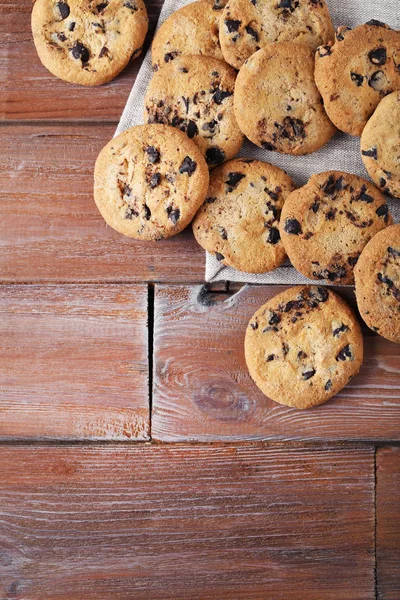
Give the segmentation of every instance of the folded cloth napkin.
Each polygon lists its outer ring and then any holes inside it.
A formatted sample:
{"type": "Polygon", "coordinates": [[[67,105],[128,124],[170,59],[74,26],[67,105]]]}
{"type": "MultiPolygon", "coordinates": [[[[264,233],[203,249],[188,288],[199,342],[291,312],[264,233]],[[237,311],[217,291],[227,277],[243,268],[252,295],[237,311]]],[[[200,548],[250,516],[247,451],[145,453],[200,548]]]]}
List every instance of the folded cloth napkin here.
{"type": "MultiPolygon", "coordinates": [[[[360,139],[339,132],[328,144],[317,152],[306,156],[294,157],[267,151],[257,147],[248,141],[245,142],[238,156],[259,159],[273,164],[287,171],[298,186],[304,185],[311,174],[333,169],[345,171],[369,178],[360,157],[360,139]]],[[[399,0],[327,0],[334,26],[346,25],[353,28],[372,19],[376,19],[386,23],[397,30],[400,26],[399,0]]],[[[294,269],[289,262],[271,272],[263,274],[248,274],[223,265],[211,254],[206,253],[206,266],[205,279],[209,282],[224,280],[239,282],[265,284],[294,284],[309,283],[310,281],[294,269]]],[[[130,94],[115,135],[135,125],[143,123],[143,101],[146,90],[152,76],[151,57],[150,48],[145,57],[130,94]]],[[[168,16],[181,7],[189,4],[191,0],[166,0],[161,10],[157,26],[157,30],[168,16]]],[[[400,222],[400,200],[389,200],[388,203],[395,222],[400,222]]]]}

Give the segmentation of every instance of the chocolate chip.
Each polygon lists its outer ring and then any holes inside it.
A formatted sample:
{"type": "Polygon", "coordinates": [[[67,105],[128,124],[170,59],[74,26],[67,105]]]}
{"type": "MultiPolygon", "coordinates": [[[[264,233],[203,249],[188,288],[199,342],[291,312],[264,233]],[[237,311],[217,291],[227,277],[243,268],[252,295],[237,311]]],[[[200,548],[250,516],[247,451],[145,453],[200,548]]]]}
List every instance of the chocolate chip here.
{"type": "Polygon", "coordinates": [[[325,391],[329,391],[331,389],[332,385],[332,381],[330,379],[326,382],[325,387],[325,391]]]}
{"type": "Polygon", "coordinates": [[[102,12],[108,5],[107,1],[96,5],[96,10],[97,8],[98,13],[102,12]]]}
{"type": "Polygon", "coordinates": [[[384,23],[378,20],[372,19],[373,20],[369,20],[366,24],[367,25],[381,27],[388,29],[390,28],[384,23]]]}
{"type": "Polygon", "coordinates": [[[304,301],[298,300],[290,300],[292,301],[287,302],[285,306],[283,307],[283,311],[286,313],[296,309],[296,310],[304,308],[304,301]]]}
{"type": "Polygon", "coordinates": [[[80,59],[83,63],[87,63],[89,60],[89,52],[87,48],[80,42],[76,42],[74,46],[71,49],[72,56],[76,59],[80,59]]]}
{"type": "Polygon", "coordinates": [[[271,354],[267,356],[266,361],[266,362],[270,362],[274,360],[275,359],[275,355],[273,354],[271,354]]]}
{"type": "Polygon", "coordinates": [[[225,228],[221,226],[218,226],[217,229],[220,236],[223,240],[227,240],[228,238],[227,232],[225,228]]]}
{"type": "Polygon", "coordinates": [[[338,209],[334,208],[328,211],[325,216],[326,220],[330,221],[335,219],[335,217],[337,210],[338,209]]]}
{"type": "Polygon", "coordinates": [[[256,322],[252,322],[250,325],[252,330],[254,330],[258,329],[259,325],[258,326],[258,322],[254,321],[256,322]]]}
{"type": "Polygon", "coordinates": [[[310,297],[318,302],[323,302],[327,301],[329,297],[329,293],[327,289],[323,287],[319,286],[317,287],[312,287],[309,291],[309,295],[310,297]]]}
{"type": "Polygon", "coordinates": [[[70,30],[68,31],[74,31],[76,24],[75,22],[71,22],[69,25],[68,29],[70,30]]]}
{"type": "Polygon", "coordinates": [[[278,229],[274,227],[271,227],[269,230],[268,236],[266,240],[269,243],[273,245],[276,245],[280,240],[280,234],[278,229]]]}
{"type": "Polygon", "coordinates": [[[388,220],[389,215],[387,203],[383,204],[376,210],[376,214],[387,222],[388,220]]]}
{"type": "Polygon", "coordinates": [[[358,253],[354,256],[352,256],[348,257],[347,261],[349,265],[353,267],[357,264],[360,254],[361,253],[358,253]]]}
{"type": "Polygon", "coordinates": [[[215,256],[218,261],[220,261],[224,260],[225,256],[218,252],[217,253],[216,251],[215,256]]]}
{"type": "Polygon", "coordinates": [[[185,106],[186,111],[186,115],[188,113],[189,109],[189,98],[187,98],[183,96],[182,95],[182,100],[185,106]]]}
{"type": "Polygon", "coordinates": [[[233,191],[237,186],[242,179],[245,178],[245,174],[240,172],[232,172],[228,173],[228,178],[225,182],[228,187],[228,193],[233,191]]]}
{"type": "Polygon", "coordinates": [[[387,79],[383,71],[378,71],[374,73],[373,73],[370,78],[368,82],[369,86],[377,91],[382,91],[385,86],[387,83],[387,79]]]}
{"type": "Polygon", "coordinates": [[[394,284],[392,280],[386,276],[385,277],[382,273],[378,273],[377,278],[379,281],[380,282],[386,284],[389,288],[390,289],[392,288],[394,284]]]}
{"type": "Polygon", "coordinates": [[[319,57],[324,57],[332,54],[332,51],[331,46],[325,45],[323,46],[321,46],[317,49],[319,57]]]}
{"type": "Polygon", "coordinates": [[[127,208],[124,217],[125,215],[125,219],[131,220],[134,218],[132,217],[136,217],[140,214],[137,211],[132,208],[127,208]]]}
{"type": "Polygon", "coordinates": [[[287,343],[283,343],[282,346],[283,356],[285,357],[289,352],[289,345],[287,343]]]}
{"type": "Polygon", "coordinates": [[[369,52],[368,57],[371,62],[375,65],[376,65],[380,66],[385,64],[387,60],[387,53],[386,48],[382,47],[379,47],[369,52]]]}
{"type": "Polygon", "coordinates": [[[132,191],[129,185],[125,184],[123,190],[123,195],[126,196],[130,197],[132,191]]]}
{"type": "Polygon", "coordinates": [[[362,86],[364,79],[364,77],[360,74],[353,72],[351,72],[351,80],[356,83],[356,84],[358,87],[362,86]]]}
{"type": "Polygon", "coordinates": [[[151,164],[154,164],[160,161],[160,152],[153,146],[147,146],[145,150],[146,154],[148,155],[148,159],[151,164]]]}
{"type": "Polygon", "coordinates": [[[292,12],[299,6],[299,1],[297,0],[280,0],[277,6],[278,10],[280,8],[286,9],[292,12]]]}
{"type": "Polygon", "coordinates": [[[198,128],[196,124],[193,120],[189,120],[186,131],[188,137],[191,139],[196,135],[198,134],[198,128]]]}
{"type": "Polygon", "coordinates": [[[57,34],[58,39],[62,42],[66,41],[67,38],[63,32],[61,32],[57,34]]]}
{"type": "Polygon", "coordinates": [[[175,52],[166,53],[164,56],[164,61],[167,63],[173,60],[178,56],[178,52],[174,51],[175,52]]]}
{"type": "Polygon", "coordinates": [[[280,131],[280,136],[283,138],[288,139],[292,141],[299,139],[303,139],[306,137],[303,120],[290,117],[285,117],[282,125],[275,123],[275,127],[276,125],[280,131]]]}
{"type": "Polygon", "coordinates": [[[225,20],[224,22],[227,29],[229,33],[232,33],[238,31],[241,21],[239,20],[225,20]]]}
{"type": "Polygon", "coordinates": [[[311,378],[315,375],[316,371],[313,369],[310,370],[302,373],[302,376],[303,380],[307,380],[311,378]]]}
{"type": "Polygon", "coordinates": [[[301,351],[303,350],[299,351],[297,356],[298,360],[301,360],[307,358],[307,354],[303,351],[301,351]]]}
{"type": "Polygon", "coordinates": [[[339,336],[339,334],[348,330],[349,329],[346,325],[342,323],[339,327],[333,330],[333,336],[335,337],[339,336]]]}
{"type": "Polygon", "coordinates": [[[131,3],[133,2],[126,1],[123,6],[128,8],[132,11],[130,12],[136,12],[138,9],[135,4],[131,3]]]}
{"type": "Polygon", "coordinates": [[[144,215],[146,220],[150,220],[151,216],[151,211],[149,207],[148,207],[146,203],[144,206],[144,215]]]}
{"type": "Polygon", "coordinates": [[[70,13],[70,9],[69,5],[65,2],[58,2],[56,5],[56,6],[59,11],[62,20],[66,19],[69,15],[70,13]]]}
{"type": "Polygon", "coordinates": [[[215,120],[213,119],[209,122],[207,122],[202,125],[202,130],[205,131],[210,131],[210,133],[213,133],[218,122],[215,120]]]}
{"type": "Polygon", "coordinates": [[[205,201],[206,203],[210,204],[214,203],[217,199],[216,197],[207,197],[205,201]]]}
{"type": "Polygon", "coordinates": [[[376,147],[372,147],[372,148],[368,150],[362,151],[362,155],[373,158],[375,160],[377,160],[378,156],[377,148],[376,147]]]}
{"type": "Polygon", "coordinates": [[[217,105],[221,105],[224,99],[233,95],[233,92],[224,90],[222,90],[218,88],[213,94],[212,99],[217,105]]]}
{"type": "Polygon", "coordinates": [[[256,30],[254,29],[249,25],[245,27],[245,31],[252,37],[253,37],[256,42],[260,41],[259,40],[259,36],[256,30]]]}
{"type": "Polygon", "coordinates": [[[379,186],[381,187],[385,187],[386,185],[386,179],[382,178],[380,178],[379,181],[379,186]]]}
{"type": "Polygon", "coordinates": [[[269,142],[264,142],[266,141],[262,142],[261,143],[261,147],[266,150],[272,151],[276,150],[276,146],[275,146],[269,142]]]}
{"type": "Polygon", "coordinates": [[[99,58],[106,57],[104,56],[109,56],[109,51],[107,47],[105,46],[103,46],[100,51],[99,56],[99,58]]]}
{"type": "Polygon", "coordinates": [[[355,198],[355,200],[359,200],[361,201],[369,204],[374,202],[374,198],[370,195],[366,193],[367,187],[363,184],[359,193],[355,198]]]}
{"type": "Polygon", "coordinates": [[[175,208],[175,210],[172,206],[168,206],[166,210],[168,215],[168,217],[172,222],[175,225],[178,221],[180,217],[180,210],[179,208],[175,208]]]}
{"type": "Polygon", "coordinates": [[[149,184],[151,189],[155,188],[156,187],[160,184],[161,180],[161,174],[159,173],[155,173],[151,176],[149,184]]]}
{"type": "Polygon", "coordinates": [[[277,324],[281,321],[281,317],[276,313],[272,311],[271,310],[271,315],[268,322],[270,326],[271,325],[275,325],[277,324]]]}
{"type": "Polygon", "coordinates": [[[335,195],[345,187],[343,184],[344,179],[341,175],[337,180],[334,175],[330,175],[322,187],[322,191],[327,195],[329,196],[333,196],[335,195]]]}
{"type": "Polygon", "coordinates": [[[388,247],[387,251],[393,256],[396,257],[400,257],[400,249],[399,251],[395,249],[392,247],[388,247]]]}
{"type": "Polygon", "coordinates": [[[183,161],[179,168],[179,173],[184,174],[182,173],[187,173],[189,177],[193,174],[196,169],[197,165],[198,164],[194,161],[188,156],[186,156],[183,161]]]}
{"type": "Polygon", "coordinates": [[[350,345],[347,345],[343,348],[342,348],[336,357],[336,361],[345,361],[348,359],[350,359],[350,361],[353,357],[350,349],[350,345]]]}
{"type": "Polygon", "coordinates": [[[218,147],[212,147],[207,149],[206,154],[206,160],[209,165],[216,165],[222,163],[225,159],[225,152],[221,149],[218,147]]]}
{"type": "Polygon", "coordinates": [[[300,235],[298,234],[302,233],[302,229],[300,223],[295,219],[286,219],[285,221],[284,228],[285,232],[289,234],[300,235]]]}
{"type": "Polygon", "coordinates": [[[314,213],[317,213],[319,209],[320,205],[320,203],[316,198],[310,208],[314,213]]]}

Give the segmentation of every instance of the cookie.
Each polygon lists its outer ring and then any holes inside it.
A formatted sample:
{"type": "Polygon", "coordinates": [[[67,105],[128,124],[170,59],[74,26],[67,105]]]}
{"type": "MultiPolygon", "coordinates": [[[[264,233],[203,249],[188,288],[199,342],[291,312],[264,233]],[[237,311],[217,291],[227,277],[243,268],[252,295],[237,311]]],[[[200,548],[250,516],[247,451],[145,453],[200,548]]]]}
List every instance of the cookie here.
{"type": "Polygon", "coordinates": [[[243,66],[238,74],[235,88],[234,105],[237,121],[241,130],[255,144],[266,149],[293,155],[304,155],[317,150],[330,140],[336,130],[329,120],[322,105],[321,98],[314,81],[314,52],[305,46],[288,43],[274,43],[266,46],[251,56],[243,66]]]}
{"type": "Polygon", "coordinates": [[[400,343],[400,223],[389,227],[372,238],[363,251],[355,269],[355,289],[358,307],[362,318],[370,328],[392,342],[400,343]]]}
{"type": "Polygon", "coordinates": [[[123,70],[132,56],[139,56],[148,28],[148,20],[146,8],[143,0],[110,0],[104,1],[58,0],[36,0],[32,12],[32,29],[34,41],[41,62],[52,74],[66,81],[88,86],[100,85],[111,80],[123,70]]]}
{"type": "Polygon", "coordinates": [[[374,185],[357,176],[342,172],[331,171],[313,175],[305,186],[296,190],[287,198],[282,211],[280,225],[280,234],[286,251],[294,267],[308,278],[322,280],[339,285],[352,284],[354,279],[354,267],[364,247],[373,236],[392,222],[384,196],[374,185]]]}
{"type": "Polygon", "coordinates": [[[325,402],[339,392],[359,370],[363,361],[363,340],[359,325],[351,309],[341,298],[326,287],[291,287],[272,298],[253,315],[247,328],[245,339],[245,358],[251,377],[263,393],[278,403],[301,409],[307,409],[325,402]]]}
{"type": "Polygon", "coordinates": [[[341,130],[355,136],[360,136],[367,121],[383,97],[395,90],[400,89],[400,32],[392,30],[386,25],[377,21],[370,21],[369,23],[359,26],[352,30],[346,27],[338,28],[334,45],[321,46],[316,52],[315,81],[324,101],[325,110],[333,123],[341,130]]]}
{"type": "Polygon", "coordinates": [[[185,134],[173,128],[163,125],[144,125],[130,128],[109,142],[101,151],[96,161],[94,195],[97,206],[107,224],[119,232],[129,237],[145,240],[159,240],[176,234],[189,224],[206,197],[209,179],[208,168],[198,148],[185,134]]]}
{"type": "Polygon", "coordinates": [[[361,136],[361,153],[364,164],[371,178],[383,192],[396,198],[400,198],[400,90],[385,97],[380,103],[366,125],[361,136]]]}
{"type": "Polygon", "coordinates": [[[239,70],[246,59],[258,50],[270,43],[279,42],[291,42],[305,45],[315,51],[318,46],[325,44],[334,39],[334,31],[328,9],[324,0],[229,0],[222,14],[220,33],[220,40],[223,54],[226,61],[239,70]]]}
{"type": "Polygon", "coordinates": [[[205,202],[198,212],[192,224],[196,240],[206,250],[213,254],[224,264],[249,273],[261,273],[270,271],[282,264],[286,256],[279,234],[279,220],[282,207],[286,198],[295,187],[291,179],[284,171],[270,164],[250,159],[236,159],[225,163],[211,172],[209,188],[205,202]]]}
{"type": "Polygon", "coordinates": [[[185,132],[196,144],[204,155],[209,166],[213,167],[235,156],[243,143],[243,135],[240,131],[235,118],[233,106],[233,96],[236,74],[234,70],[224,62],[210,57],[200,56],[182,56],[164,65],[154,74],[146,93],[144,120],[149,123],[161,123],[171,125],[185,132]]]}
{"type": "Polygon", "coordinates": [[[197,1],[189,4],[174,12],[161,26],[154,38],[152,45],[152,61],[154,70],[182,55],[204,55],[223,60],[223,57],[219,41],[219,32],[220,12],[214,9],[212,5],[203,1],[197,1]]]}

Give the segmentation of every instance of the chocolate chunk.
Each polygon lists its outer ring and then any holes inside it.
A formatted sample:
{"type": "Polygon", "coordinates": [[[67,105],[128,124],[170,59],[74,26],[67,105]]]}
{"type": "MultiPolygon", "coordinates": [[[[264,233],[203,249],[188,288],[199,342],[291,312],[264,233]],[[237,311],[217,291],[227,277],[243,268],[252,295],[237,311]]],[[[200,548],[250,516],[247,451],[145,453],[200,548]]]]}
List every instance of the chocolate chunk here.
{"type": "Polygon", "coordinates": [[[284,226],[284,229],[286,233],[291,234],[298,235],[303,232],[300,223],[295,219],[286,219],[284,226]]]}
{"type": "Polygon", "coordinates": [[[148,207],[146,203],[144,206],[144,215],[146,220],[150,220],[151,216],[151,211],[149,207],[148,207]]]}
{"type": "Polygon", "coordinates": [[[109,56],[109,51],[107,47],[105,46],[103,46],[100,51],[99,55],[99,59],[100,58],[104,57],[109,56]]]}
{"type": "Polygon", "coordinates": [[[188,156],[186,156],[183,161],[179,168],[179,173],[184,174],[182,173],[187,173],[189,177],[193,174],[196,169],[197,165],[198,164],[194,161],[188,156]]]}
{"type": "Polygon", "coordinates": [[[367,187],[363,184],[359,193],[355,198],[355,199],[369,204],[374,202],[374,198],[370,195],[366,193],[367,187]]]}
{"type": "Polygon", "coordinates": [[[271,310],[271,315],[268,322],[270,326],[271,325],[275,325],[277,324],[281,321],[281,317],[276,313],[272,311],[271,310]]]}
{"type": "Polygon", "coordinates": [[[74,31],[76,24],[75,22],[71,22],[68,28],[70,32],[71,31],[74,31]]]}
{"type": "Polygon", "coordinates": [[[151,164],[154,164],[160,161],[160,152],[153,146],[147,146],[145,150],[146,154],[148,155],[148,159],[151,164]]]}
{"type": "Polygon", "coordinates": [[[278,229],[274,227],[271,227],[269,230],[268,236],[266,240],[269,243],[273,245],[276,245],[280,240],[280,234],[278,229]]]}
{"type": "Polygon", "coordinates": [[[283,307],[283,311],[286,313],[296,309],[296,310],[304,308],[304,301],[298,300],[290,300],[292,301],[287,302],[285,306],[283,307]]]}
{"type": "Polygon", "coordinates": [[[378,156],[377,148],[376,147],[372,147],[372,148],[368,150],[362,151],[362,155],[373,158],[375,160],[377,160],[378,156]]]}
{"type": "Polygon", "coordinates": [[[233,95],[233,92],[224,90],[222,90],[218,88],[213,94],[212,99],[217,105],[221,105],[224,99],[233,95]]]}
{"type": "Polygon", "coordinates": [[[259,325],[258,326],[258,322],[254,321],[256,322],[252,322],[250,325],[252,330],[254,330],[258,329],[259,325]]]}
{"type": "Polygon", "coordinates": [[[196,135],[198,134],[198,128],[196,124],[193,120],[189,120],[186,130],[187,136],[191,139],[196,135]]]}
{"type": "Polygon", "coordinates": [[[325,387],[325,391],[329,391],[331,389],[332,385],[332,381],[330,379],[326,382],[325,387]]]}
{"type": "Polygon", "coordinates": [[[317,49],[319,57],[324,57],[332,54],[332,51],[331,46],[325,45],[323,46],[321,46],[317,49]]]}
{"type": "Polygon", "coordinates": [[[271,354],[267,356],[266,361],[266,362],[270,362],[274,360],[275,359],[275,355],[273,354],[271,354]]]}
{"type": "Polygon", "coordinates": [[[261,147],[266,150],[272,151],[276,150],[276,145],[275,147],[272,143],[264,141],[265,142],[261,142],[261,147]]]}
{"type": "Polygon", "coordinates": [[[80,42],[76,42],[74,46],[71,49],[72,56],[76,59],[80,59],[83,63],[87,63],[89,60],[89,52],[87,48],[80,42]]]}
{"type": "Polygon", "coordinates": [[[97,12],[99,13],[103,11],[108,5],[108,2],[104,2],[96,5],[97,12]]]}
{"type": "Polygon", "coordinates": [[[259,36],[256,30],[254,29],[249,25],[245,27],[245,31],[252,37],[253,37],[256,42],[260,41],[259,40],[259,36]]]}
{"type": "Polygon", "coordinates": [[[348,359],[353,359],[353,357],[350,349],[350,345],[347,345],[343,348],[342,348],[336,357],[336,361],[345,361],[348,359]]]}
{"type": "Polygon", "coordinates": [[[360,74],[353,72],[351,72],[351,80],[356,83],[356,84],[358,87],[362,86],[364,79],[364,77],[360,74]]]}
{"type": "Polygon", "coordinates": [[[385,86],[387,83],[387,79],[383,71],[376,71],[376,72],[372,74],[368,82],[369,86],[377,91],[382,91],[385,86]]]}
{"type": "Polygon", "coordinates": [[[297,119],[290,117],[285,117],[282,125],[275,123],[275,127],[276,125],[280,131],[279,135],[283,138],[288,139],[292,141],[299,139],[304,139],[306,136],[304,128],[304,124],[301,119],[297,119]]]}
{"type": "Polygon", "coordinates": [[[339,327],[333,330],[333,336],[335,337],[339,336],[339,334],[348,330],[349,329],[346,325],[342,323],[339,327]]]}
{"type": "Polygon", "coordinates": [[[312,287],[309,291],[309,295],[310,297],[318,302],[323,302],[327,301],[329,297],[329,293],[327,289],[323,287],[319,286],[317,287],[312,287]]]}
{"type": "Polygon", "coordinates": [[[151,176],[149,184],[151,189],[155,188],[156,187],[160,184],[161,180],[161,174],[159,173],[155,173],[151,176]]]}
{"type": "Polygon", "coordinates": [[[333,265],[330,270],[326,269],[319,271],[313,271],[312,274],[314,278],[321,279],[326,279],[333,282],[337,279],[341,279],[345,277],[347,273],[346,268],[341,265],[333,265]]]}
{"type": "Polygon", "coordinates": [[[166,53],[164,56],[164,61],[167,63],[173,60],[178,56],[178,52],[174,51],[175,52],[166,53]]]}
{"type": "Polygon", "coordinates": [[[136,12],[138,9],[134,3],[127,1],[125,1],[123,6],[128,8],[132,11],[130,12],[136,12]]]}
{"type": "Polygon", "coordinates": [[[335,195],[345,187],[343,184],[343,180],[344,180],[343,176],[340,176],[337,180],[334,175],[330,175],[329,177],[322,187],[322,191],[327,195],[329,196],[333,196],[335,195]]]}
{"type": "Polygon", "coordinates": [[[220,148],[215,146],[215,147],[208,148],[206,152],[206,160],[209,165],[216,165],[222,163],[225,159],[225,152],[221,149],[220,148]]]}
{"type": "Polygon", "coordinates": [[[237,186],[242,179],[245,178],[245,174],[240,172],[232,172],[228,173],[228,178],[225,182],[228,187],[228,193],[233,191],[237,186]]]}
{"type": "Polygon", "coordinates": [[[229,33],[237,32],[241,23],[241,21],[239,20],[225,20],[224,22],[227,29],[229,33]]]}
{"type": "Polygon", "coordinates": [[[58,2],[56,5],[57,9],[58,9],[61,16],[61,20],[65,20],[69,15],[70,13],[70,9],[69,5],[65,2],[58,2]]]}
{"type": "Polygon", "coordinates": [[[266,188],[263,190],[270,196],[272,200],[277,201],[278,199],[278,194],[266,188]]]}
{"type": "Polygon", "coordinates": [[[378,20],[372,19],[365,24],[368,25],[373,26],[387,28],[385,29],[390,29],[386,24],[378,20]]]}
{"type": "Polygon", "coordinates": [[[379,281],[380,282],[386,284],[389,288],[390,290],[394,285],[394,284],[392,280],[386,276],[385,277],[382,273],[378,273],[377,278],[379,281]]]}
{"type": "Polygon", "coordinates": [[[217,229],[220,236],[223,240],[227,240],[228,239],[228,235],[226,229],[224,227],[220,226],[218,226],[217,229]]]}
{"type": "Polygon", "coordinates": [[[380,66],[385,64],[387,60],[387,53],[386,48],[382,47],[379,47],[369,52],[368,57],[371,62],[375,65],[376,65],[380,66]]]}
{"type": "Polygon", "coordinates": [[[310,370],[302,373],[302,376],[303,380],[307,380],[311,378],[315,375],[316,371],[313,369],[310,370]]]}
{"type": "Polygon", "coordinates": [[[172,222],[175,225],[178,221],[180,217],[180,210],[179,208],[175,208],[175,210],[172,206],[168,206],[166,210],[168,215],[168,217],[172,222]]]}
{"type": "Polygon", "coordinates": [[[225,256],[218,252],[217,253],[216,251],[215,256],[218,261],[220,261],[224,260],[225,256]]]}
{"type": "Polygon", "coordinates": [[[387,203],[383,204],[376,210],[376,214],[380,217],[383,218],[386,223],[388,220],[389,215],[387,203]]]}

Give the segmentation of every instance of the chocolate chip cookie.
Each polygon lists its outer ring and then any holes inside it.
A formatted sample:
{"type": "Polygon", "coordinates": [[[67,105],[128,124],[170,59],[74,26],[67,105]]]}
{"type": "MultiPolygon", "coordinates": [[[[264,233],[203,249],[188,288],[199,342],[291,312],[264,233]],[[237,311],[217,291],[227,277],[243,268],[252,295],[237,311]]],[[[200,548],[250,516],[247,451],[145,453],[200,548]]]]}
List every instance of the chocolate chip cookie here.
{"type": "Polygon", "coordinates": [[[148,19],[144,0],[88,0],[84,2],[80,0],[36,0],[32,12],[32,29],[34,41],[41,62],[52,74],[66,81],[88,86],[100,85],[111,80],[126,67],[131,57],[139,55],[148,29],[148,19]]]}
{"type": "Polygon", "coordinates": [[[243,138],[236,121],[233,108],[233,96],[236,74],[232,68],[222,61],[207,56],[182,56],[164,65],[154,74],[146,93],[144,118],[146,122],[168,124],[185,132],[201,150],[209,166],[213,167],[235,156],[242,144],[243,138]]]}
{"type": "Polygon", "coordinates": [[[363,340],[359,325],[351,309],[341,298],[326,287],[306,287],[291,287],[274,297],[258,310],[250,320],[245,337],[245,358],[251,377],[263,393],[278,403],[301,409],[310,408],[325,402],[340,391],[359,370],[363,361],[363,340]]]}
{"type": "Polygon", "coordinates": [[[94,195],[97,206],[108,225],[126,236],[144,240],[159,240],[176,234],[188,225],[206,197],[209,180],[208,168],[201,153],[194,143],[183,133],[173,128],[163,125],[144,125],[130,128],[109,142],[101,151],[96,161],[94,195]]]}
{"type": "Polygon", "coordinates": [[[371,178],[382,191],[396,198],[400,198],[400,90],[385,97],[380,103],[364,128],[361,138],[361,153],[364,164],[371,178]]]}
{"type": "Polygon", "coordinates": [[[400,89],[400,32],[392,30],[386,25],[377,21],[370,21],[369,23],[359,26],[352,30],[346,27],[339,28],[334,45],[321,46],[316,52],[315,79],[319,90],[323,98],[326,111],[332,122],[341,130],[355,136],[360,136],[367,121],[383,97],[395,90],[400,89]]]}
{"type": "Polygon", "coordinates": [[[282,207],[286,197],[295,189],[291,178],[281,169],[264,162],[248,159],[236,159],[225,163],[211,172],[209,188],[205,202],[198,212],[192,224],[196,240],[203,248],[212,253],[224,264],[249,273],[261,273],[270,271],[282,264],[286,256],[279,234],[279,220],[282,207]]]}
{"type": "Polygon", "coordinates": [[[223,57],[219,41],[219,30],[220,14],[218,10],[214,10],[212,5],[202,1],[198,1],[189,4],[171,14],[161,26],[154,38],[152,45],[152,61],[154,70],[182,55],[204,55],[223,60],[223,57]]]}
{"type": "Polygon", "coordinates": [[[294,267],[309,279],[318,279],[341,285],[354,283],[354,267],[364,247],[373,236],[392,222],[384,196],[374,185],[357,176],[342,172],[330,171],[312,176],[306,185],[290,194],[283,207],[280,224],[280,234],[286,251],[294,267]]]}
{"type": "Polygon", "coordinates": [[[226,61],[237,69],[241,67],[246,59],[259,49],[270,43],[277,42],[292,42],[306,45],[315,51],[318,46],[329,43],[334,37],[334,31],[327,6],[324,0],[230,0],[222,13],[220,32],[220,39],[223,53],[226,61]]]}
{"type": "Polygon", "coordinates": [[[379,233],[371,239],[364,249],[355,268],[355,278],[357,303],[362,318],[370,328],[392,342],[400,343],[400,224],[396,224],[379,233]]]}
{"type": "Polygon", "coordinates": [[[243,66],[238,74],[235,88],[234,103],[236,118],[241,130],[255,144],[266,149],[293,155],[304,155],[317,150],[330,140],[336,130],[325,113],[320,96],[314,81],[314,51],[306,46],[289,43],[274,43],[266,46],[251,56],[243,66]]]}

